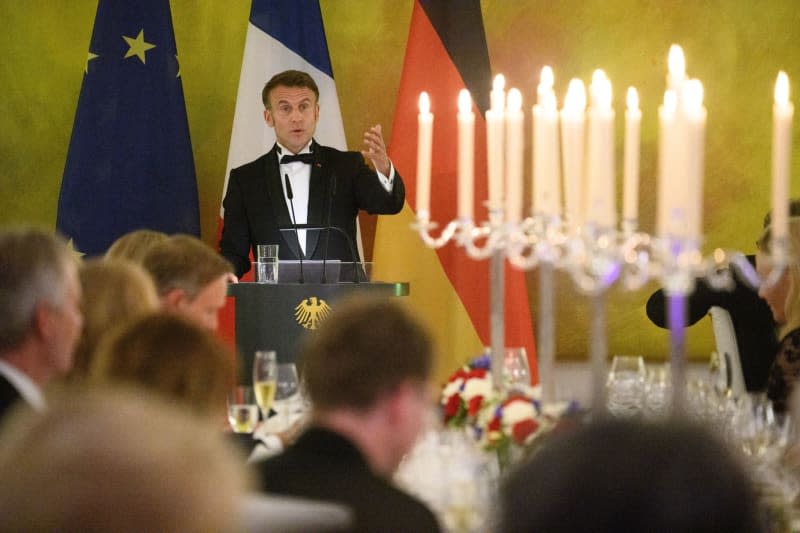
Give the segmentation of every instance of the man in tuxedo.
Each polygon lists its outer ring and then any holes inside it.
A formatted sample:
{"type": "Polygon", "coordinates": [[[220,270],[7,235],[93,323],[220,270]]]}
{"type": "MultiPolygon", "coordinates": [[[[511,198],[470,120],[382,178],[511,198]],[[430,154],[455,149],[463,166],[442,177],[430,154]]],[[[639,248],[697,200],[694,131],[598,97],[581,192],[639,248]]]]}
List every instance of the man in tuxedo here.
{"type": "Polygon", "coordinates": [[[221,254],[233,264],[236,276],[240,276],[250,269],[249,250],[259,244],[279,244],[280,259],[318,259],[326,258],[352,261],[354,252],[351,248],[356,239],[356,218],[359,210],[365,210],[371,214],[395,214],[402,209],[405,197],[404,184],[388,158],[380,124],[371,128],[364,134],[364,148],[363,152],[343,152],[317,143],[313,138],[319,117],[319,90],[313,79],[305,72],[290,70],[275,75],[267,83],[262,92],[265,122],[274,129],[277,141],[269,152],[255,160],[231,171],[226,194],[223,204],[225,212],[220,246],[221,254]],[[322,228],[330,226],[342,229],[347,238],[334,231],[329,232],[317,230],[281,231],[293,227],[293,217],[296,224],[322,228]],[[365,163],[364,156],[371,161],[376,170],[371,170],[365,163]]]}
{"type": "Polygon", "coordinates": [[[313,408],[310,426],[287,451],[256,465],[262,476],[262,488],[268,492],[336,502],[348,506],[353,511],[355,531],[375,531],[434,532],[440,529],[435,517],[423,503],[394,486],[390,478],[404,455],[410,450],[423,425],[423,420],[430,405],[429,386],[433,363],[432,347],[429,333],[402,307],[391,299],[374,299],[361,297],[338,304],[305,346],[301,354],[303,375],[313,408]]]}
{"type": "Polygon", "coordinates": [[[178,234],[170,237],[152,246],[142,259],[142,263],[153,279],[164,310],[177,313],[212,332],[218,329],[218,312],[225,306],[228,282],[232,276],[232,266],[212,248],[194,236],[178,234]]]}
{"type": "Polygon", "coordinates": [[[81,331],[83,319],[80,309],[81,291],[75,260],[64,242],[50,233],[33,229],[0,229],[0,328],[0,420],[12,405],[22,400],[36,410],[43,410],[47,407],[41,389],[53,379],[69,371],[73,363],[73,351],[81,331]]]}

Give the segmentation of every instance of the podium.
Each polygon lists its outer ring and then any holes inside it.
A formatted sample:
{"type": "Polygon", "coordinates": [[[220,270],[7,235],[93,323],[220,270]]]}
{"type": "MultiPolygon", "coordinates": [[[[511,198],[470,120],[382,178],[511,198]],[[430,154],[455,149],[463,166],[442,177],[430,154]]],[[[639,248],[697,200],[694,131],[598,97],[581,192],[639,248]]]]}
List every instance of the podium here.
{"type": "Polygon", "coordinates": [[[335,306],[337,300],[354,293],[377,294],[389,297],[409,295],[409,286],[408,282],[316,283],[285,283],[271,284],[242,282],[228,285],[228,295],[235,299],[235,340],[238,353],[238,380],[240,384],[252,384],[251,372],[254,352],[258,350],[275,350],[280,363],[295,362],[300,342],[304,336],[314,329],[335,306]]]}

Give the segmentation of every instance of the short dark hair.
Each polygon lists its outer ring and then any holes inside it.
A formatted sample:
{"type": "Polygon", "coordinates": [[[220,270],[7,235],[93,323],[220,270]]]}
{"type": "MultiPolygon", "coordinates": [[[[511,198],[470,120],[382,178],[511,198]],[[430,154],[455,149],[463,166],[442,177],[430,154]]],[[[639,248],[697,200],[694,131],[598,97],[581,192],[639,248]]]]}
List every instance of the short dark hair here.
{"type": "Polygon", "coordinates": [[[313,91],[315,95],[317,102],[319,101],[319,90],[317,85],[311,76],[307,73],[303,71],[293,70],[286,70],[275,75],[266,83],[262,91],[262,100],[266,109],[271,109],[269,99],[270,94],[273,89],[279,86],[290,87],[304,87],[313,91]]]}
{"type": "Polygon", "coordinates": [[[620,531],[645,531],[660,533],[680,531],[745,533],[762,531],[755,492],[743,466],[723,442],[703,427],[683,421],[672,420],[662,423],[616,420],[595,423],[550,441],[526,464],[513,473],[501,489],[501,529],[503,533],[538,531],[553,533],[580,531],[613,532],[620,531]]]}
{"type": "Polygon", "coordinates": [[[142,264],[152,277],[160,297],[174,289],[183,289],[190,299],[194,297],[212,282],[224,275],[233,271],[231,264],[212,248],[194,236],[178,234],[170,237],[152,246],[142,260],[142,264]]]}
{"type": "Polygon", "coordinates": [[[359,296],[335,303],[334,309],[317,330],[310,335],[299,354],[302,372],[313,404],[322,411],[339,408],[367,409],[378,401],[382,396],[408,380],[424,382],[430,378],[433,364],[433,347],[429,332],[399,303],[389,297],[382,298],[359,296]]]}

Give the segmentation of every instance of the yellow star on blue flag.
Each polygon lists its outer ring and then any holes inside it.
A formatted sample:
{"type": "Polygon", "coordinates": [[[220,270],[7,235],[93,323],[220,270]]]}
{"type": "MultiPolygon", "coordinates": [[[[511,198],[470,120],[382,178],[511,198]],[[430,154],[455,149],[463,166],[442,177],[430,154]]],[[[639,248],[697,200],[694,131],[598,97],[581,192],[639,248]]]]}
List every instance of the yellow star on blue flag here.
{"type": "Polygon", "coordinates": [[[137,56],[143,64],[146,64],[145,52],[157,46],[155,44],[149,43],[144,40],[144,31],[142,28],[136,38],[132,38],[127,36],[122,37],[129,46],[124,58],[128,58],[133,56],[137,56]]]}

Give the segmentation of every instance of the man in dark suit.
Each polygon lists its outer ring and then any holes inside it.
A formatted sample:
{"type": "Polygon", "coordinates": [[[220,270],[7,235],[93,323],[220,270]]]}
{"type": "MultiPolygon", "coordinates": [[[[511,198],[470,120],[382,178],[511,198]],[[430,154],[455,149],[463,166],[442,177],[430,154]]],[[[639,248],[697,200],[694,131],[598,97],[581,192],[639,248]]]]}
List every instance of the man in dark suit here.
{"type": "Polygon", "coordinates": [[[83,320],[80,308],[81,290],[75,262],[66,244],[52,234],[32,229],[0,230],[0,337],[0,419],[18,401],[23,400],[36,410],[42,410],[46,407],[41,388],[54,378],[69,371],[73,362],[73,351],[81,330],[83,320]]]}
{"type": "Polygon", "coordinates": [[[380,124],[371,128],[364,135],[365,149],[361,152],[344,152],[318,144],[313,137],[319,117],[319,90],[313,79],[305,72],[290,70],[278,74],[268,81],[262,92],[265,122],[275,130],[277,142],[268,153],[253,161],[231,171],[224,202],[224,222],[220,244],[221,254],[233,264],[236,275],[240,276],[250,269],[249,250],[259,244],[279,244],[280,259],[320,259],[325,258],[353,261],[351,246],[356,240],[356,219],[359,209],[374,214],[394,214],[402,209],[405,197],[404,184],[388,158],[380,124]],[[329,232],[302,228],[296,237],[293,231],[279,231],[293,227],[293,218],[296,223],[320,228],[331,226],[342,229],[347,238],[335,231],[329,232]],[[371,170],[364,162],[364,156],[371,161],[376,170],[371,170]]]}
{"type": "Polygon", "coordinates": [[[437,532],[440,528],[432,512],[421,502],[391,484],[391,475],[417,438],[430,402],[428,386],[433,364],[432,346],[428,332],[401,306],[390,299],[362,298],[339,303],[301,352],[304,379],[313,405],[312,421],[308,429],[283,453],[257,465],[265,491],[345,504],[353,511],[356,531],[437,532]]]}

